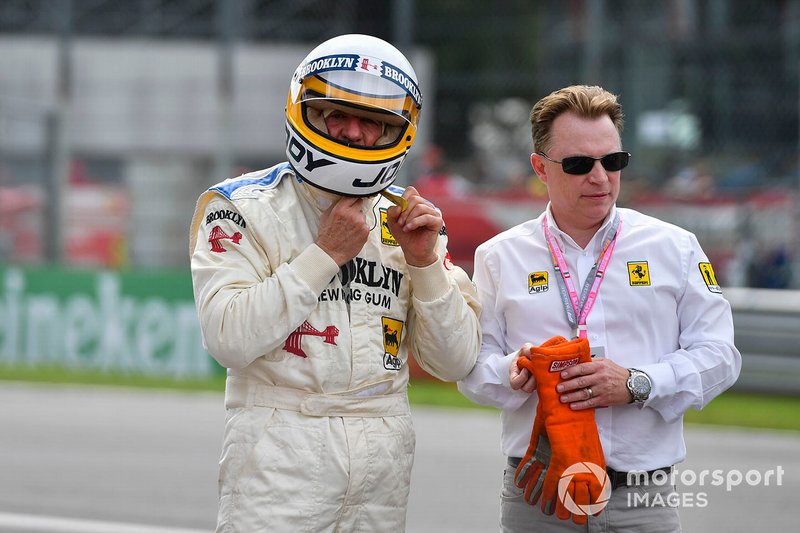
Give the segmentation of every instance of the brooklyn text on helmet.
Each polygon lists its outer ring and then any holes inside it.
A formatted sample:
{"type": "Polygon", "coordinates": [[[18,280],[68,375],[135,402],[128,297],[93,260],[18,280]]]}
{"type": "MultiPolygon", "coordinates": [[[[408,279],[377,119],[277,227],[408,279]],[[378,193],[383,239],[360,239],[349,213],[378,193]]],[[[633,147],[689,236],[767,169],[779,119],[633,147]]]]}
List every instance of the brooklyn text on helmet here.
{"type": "Polygon", "coordinates": [[[349,71],[358,71],[382,77],[394,83],[404,89],[411,97],[419,108],[422,104],[422,95],[415,81],[403,71],[395,66],[377,59],[366,56],[350,55],[333,55],[312,60],[300,66],[295,73],[295,81],[299,82],[308,76],[319,74],[323,72],[340,70],[349,71]]]}

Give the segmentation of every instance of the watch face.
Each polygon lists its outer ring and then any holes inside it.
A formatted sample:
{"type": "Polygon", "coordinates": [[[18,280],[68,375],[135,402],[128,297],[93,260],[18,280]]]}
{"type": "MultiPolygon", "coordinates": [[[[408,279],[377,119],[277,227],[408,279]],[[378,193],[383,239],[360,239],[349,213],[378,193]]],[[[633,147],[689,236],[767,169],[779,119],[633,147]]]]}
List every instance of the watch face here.
{"type": "Polygon", "coordinates": [[[648,379],[644,376],[640,375],[636,375],[633,380],[633,389],[637,395],[642,396],[649,394],[650,390],[650,383],[648,379]]]}

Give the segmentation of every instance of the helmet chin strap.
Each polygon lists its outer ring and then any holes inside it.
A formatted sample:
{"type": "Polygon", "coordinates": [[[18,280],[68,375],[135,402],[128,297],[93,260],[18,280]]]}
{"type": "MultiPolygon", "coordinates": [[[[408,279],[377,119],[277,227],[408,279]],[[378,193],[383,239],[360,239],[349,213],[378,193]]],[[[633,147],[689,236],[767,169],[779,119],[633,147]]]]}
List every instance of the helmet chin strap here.
{"type": "MultiPolygon", "coordinates": [[[[324,211],[329,208],[332,204],[345,196],[323,190],[316,187],[304,179],[300,185],[306,190],[313,200],[320,211],[324,211]]],[[[375,209],[381,197],[377,194],[373,196],[365,197],[362,206],[362,212],[365,216],[365,221],[374,229],[377,224],[377,217],[375,209]]]]}
{"type": "Polygon", "coordinates": [[[342,196],[331,192],[325,191],[311,184],[307,181],[303,179],[302,185],[312,198],[319,209],[323,211],[329,207],[342,196]]]}

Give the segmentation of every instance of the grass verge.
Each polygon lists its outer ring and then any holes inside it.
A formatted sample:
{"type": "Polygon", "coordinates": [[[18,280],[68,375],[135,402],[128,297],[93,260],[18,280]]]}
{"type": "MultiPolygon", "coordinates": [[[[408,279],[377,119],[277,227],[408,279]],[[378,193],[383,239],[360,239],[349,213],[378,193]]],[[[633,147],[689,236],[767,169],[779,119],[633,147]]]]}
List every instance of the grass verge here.
{"type": "MultiPolygon", "coordinates": [[[[690,410],[684,414],[684,421],[689,424],[698,424],[800,431],[800,397],[762,395],[732,391],[728,391],[716,398],[701,411],[690,410]]],[[[409,388],[409,396],[412,404],[416,404],[460,408],[479,408],[460,394],[454,384],[425,381],[413,381],[409,388]]]]}
{"type": "Polygon", "coordinates": [[[716,398],[701,411],[691,410],[684,414],[685,423],[696,424],[717,425],[800,431],[800,397],[762,395],[732,391],[728,391],[716,398]]]}
{"type": "MultiPolygon", "coordinates": [[[[771,396],[729,391],[715,399],[701,411],[690,410],[685,415],[685,422],[692,424],[700,424],[800,431],[800,397],[771,396]]],[[[0,380],[26,381],[44,383],[62,383],[121,386],[189,391],[224,391],[224,375],[201,380],[180,380],[139,375],[108,374],[99,372],[66,370],[55,367],[33,368],[0,366],[0,380]]],[[[411,381],[409,388],[409,397],[411,404],[449,408],[494,410],[495,409],[476,405],[461,395],[453,383],[444,383],[433,380],[416,379],[411,381]]]]}
{"type": "Polygon", "coordinates": [[[98,371],[64,369],[60,367],[50,366],[45,366],[33,368],[27,367],[11,367],[0,365],[0,380],[7,380],[44,383],[67,384],[103,385],[142,388],[165,389],[189,391],[224,391],[225,379],[223,375],[216,376],[205,379],[197,379],[177,380],[173,378],[133,374],[105,373],[98,371]]]}

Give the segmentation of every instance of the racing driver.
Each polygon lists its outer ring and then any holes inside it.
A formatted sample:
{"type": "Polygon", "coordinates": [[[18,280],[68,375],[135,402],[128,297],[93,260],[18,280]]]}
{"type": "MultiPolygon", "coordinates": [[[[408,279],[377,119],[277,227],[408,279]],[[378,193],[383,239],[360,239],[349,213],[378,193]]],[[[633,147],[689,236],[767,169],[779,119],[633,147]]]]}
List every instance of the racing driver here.
{"type": "Polygon", "coordinates": [[[422,102],[416,74],[407,59],[392,44],[368,35],[341,35],[318,45],[299,65],[292,78],[286,106],[287,162],[218,183],[200,196],[192,222],[190,238],[193,287],[205,348],[227,371],[225,402],[227,413],[220,466],[218,532],[404,532],[415,438],[407,397],[410,353],[423,369],[445,382],[466,378],[476,360],[481,342],[475,289],[465,272],[449,261],[442,214],[413,189],[393,186],[397,173],[415,139],[422,102]]]}

